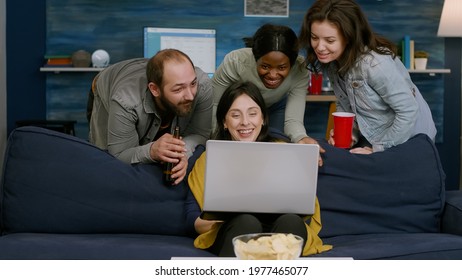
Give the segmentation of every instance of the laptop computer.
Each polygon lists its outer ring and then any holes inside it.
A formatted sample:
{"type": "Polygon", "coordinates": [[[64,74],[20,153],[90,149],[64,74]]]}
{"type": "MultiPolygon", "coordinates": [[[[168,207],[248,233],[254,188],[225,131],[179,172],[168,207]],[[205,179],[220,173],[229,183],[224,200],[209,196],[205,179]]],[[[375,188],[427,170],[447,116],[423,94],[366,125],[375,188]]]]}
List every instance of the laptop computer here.
{"type": "Polygon", "coordinates": [[[230,141],[209,140],[206,144],[206,163],[203,210],[201,218],[211,220],[215,219],[225,220],[239,213],[279,214],[286,213],[291,213],[303,215],[310,215],[314,213],[318,172],[319,145],[313,144],[305,144],[254,142],[230,141]]]}

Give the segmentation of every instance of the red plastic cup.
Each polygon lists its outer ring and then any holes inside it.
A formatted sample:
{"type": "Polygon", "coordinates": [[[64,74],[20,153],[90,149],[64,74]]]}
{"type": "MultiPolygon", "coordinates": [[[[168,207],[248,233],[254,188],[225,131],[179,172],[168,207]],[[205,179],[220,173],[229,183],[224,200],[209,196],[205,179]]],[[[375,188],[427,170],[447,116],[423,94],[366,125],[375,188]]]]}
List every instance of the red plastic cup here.
{"type": "Polygon", "coordinates": [[[310,83],[309,88],[309,93],[314,95],[318,95],[321,94],[322,90],[322,86],[323,78],[322,73],[311,73],[310,83]]]}
{"type": "Polygon", "coordinates": [[[335,143],[335,147],[344,148],[350,148],[352,140],[352,134],[353,122],[355,115],[354,113],[342,112],[335,112],[331,114],[334,116],[334,136],[333,136],[335,143]]]}

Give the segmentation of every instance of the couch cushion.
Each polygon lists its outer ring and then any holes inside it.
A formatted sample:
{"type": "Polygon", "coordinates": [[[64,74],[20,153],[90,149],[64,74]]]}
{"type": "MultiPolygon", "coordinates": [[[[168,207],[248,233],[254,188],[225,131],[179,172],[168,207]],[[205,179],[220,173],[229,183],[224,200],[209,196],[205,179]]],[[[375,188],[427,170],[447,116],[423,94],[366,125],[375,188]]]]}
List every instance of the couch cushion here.
{"type": "Polygon", "coordinates": [[[163,186],[160,166],[153,164],[140,164],[132,166],[124,163],[102,150],[81,139],[61,133],[37,127],[21,127],[11,133],[5,155],[4,170],[0,195],[0,224],[3,233],[24,232],[63,233],[144,233],[185,235],[183,207],[187,189],[184,184],[172,187],[163,186]]]}
{"type": "Polygon", "coordinates": [[[324,166],[319,169],[319,173],[317,194],[320,201],[323,228],[321,232],[321,237],[329,237],[343,235],[381,233],[432,233],[439,231],[441,213],[444,205],[444,175],[436,148],[433,143],[426,135],[420,134],[402,144],[386,150],[368,155],[351,154],[349,151],[328,145],[325,141],[320,143],[326,151],[323,156],[324,166]]]}
{"type": "Polygon", "coordinates": [[[30,233],[15,233],[0,237],[0,260],[111,260],[154,260],[169,259],[172,257],[216,257],[214,255],[205,250],[197,249],[193,246],[193,239],[188,237],[179,236],[137,234],[52,234],[30,233]]]}
{"type": "Polygon", "coordinates": [[[441,223],[442,232],[461,235],[462,237],[462,191],[447,191],[446,196],[445,207],[441,223]]]}
{"type": "Polygon", "coordinates": [[[313,257],[351,257],[358,260],[371,259],[406,259],[410,260],[427,259],[449,259],[458,260],[462,259],[462,236],[448,234],[434,233],[399,233],[393,234],[387,233],[383,234],[349,235],[333,237],[324,239],[325,242],[334,246],[333,250],[322,253],[318,255],[313,255],[313,257]]]}

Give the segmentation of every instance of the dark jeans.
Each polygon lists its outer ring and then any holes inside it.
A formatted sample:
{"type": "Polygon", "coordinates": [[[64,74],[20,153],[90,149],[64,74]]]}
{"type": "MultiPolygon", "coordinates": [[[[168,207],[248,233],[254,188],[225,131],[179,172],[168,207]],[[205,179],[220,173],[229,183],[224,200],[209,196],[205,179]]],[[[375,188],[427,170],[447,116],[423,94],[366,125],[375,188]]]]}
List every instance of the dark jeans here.
{"type": "Polygon", "coordinates": [[[93,106],[94,94],[91,88],[90,89],[88,96],[86,112],[87,121],[90,122],[93,106]]]}
{"type": "Polygon", "coordinates": [[[287,96],[284,97],[284,98],[279,101],[268,108],[269,116],[269,126],[278,130],[282,132],[284,132],[285,112],[287,100],[287,96]]]}
{"type": "Polygon", "coordinates": [[[305,243],[307,239],[307,233],[304,220],[300,216],[293,214],[274,215],[268,214],[257,215],[247,214],[240,214],[226,222],[221,226],[214,243],[209,249],[209,251],[221,257],[235,257],[232,241],[233,238],[242,234],[267,232],[290,233],[297,235],[303,238],[305,243]]]}

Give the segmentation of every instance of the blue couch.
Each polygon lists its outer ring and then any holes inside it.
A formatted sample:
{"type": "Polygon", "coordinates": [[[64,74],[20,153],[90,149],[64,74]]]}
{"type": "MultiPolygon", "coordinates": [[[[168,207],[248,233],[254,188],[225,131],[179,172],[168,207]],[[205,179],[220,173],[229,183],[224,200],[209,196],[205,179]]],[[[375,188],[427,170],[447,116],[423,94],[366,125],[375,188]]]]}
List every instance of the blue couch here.
{"type": "MultiPolygon", "coordinates": [[[[0,259],[169,259],[173,256],[182,257],[211,257],[209,252],[193,248],[193,238],[185,234],[183,209],[187,186],[165,187],[160,180],[161,169],[156,165],[127,165],[85,141],[72,136],[36,127],[21,127],[11,132],[5,154],[0,193],[0,259]]],[[[444,175],[435,147],[425,135],[419,135],[402,145],[370,156],[353,155],[344,150],[321,143],[326,150],[323,167],[319,169],[318,196],[322,210],[323,227],[321,234],[325,242],[333,245],[334,249],[315,257],[352,257],[356,259],[462,259],[462,195],[459,191],[444,192],[444,175]]],[[[191,160],[190,165],[204,149],[200,145],[191,160]]]]}

